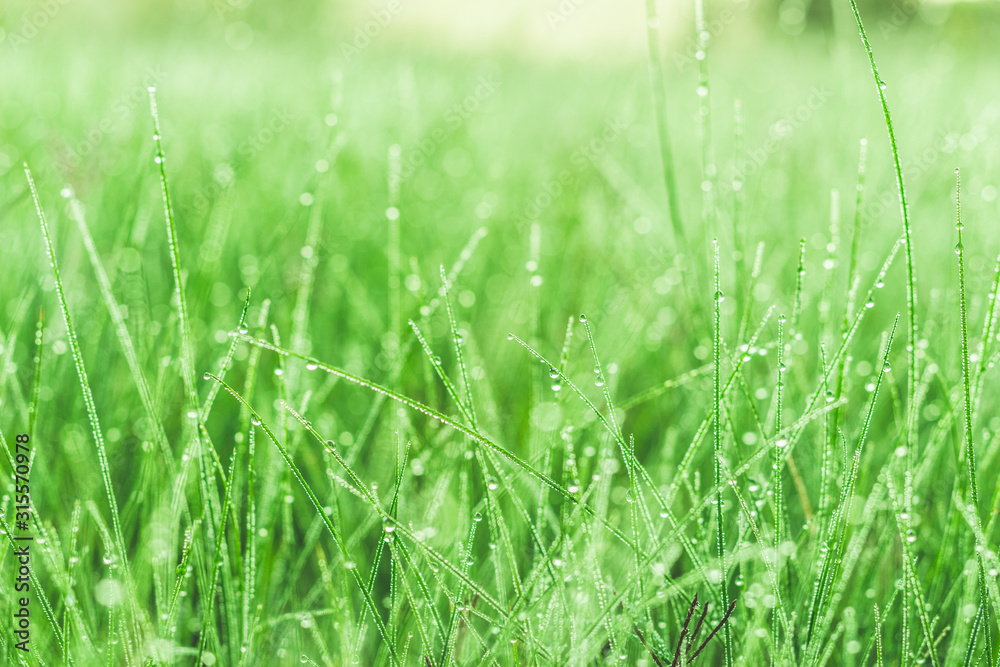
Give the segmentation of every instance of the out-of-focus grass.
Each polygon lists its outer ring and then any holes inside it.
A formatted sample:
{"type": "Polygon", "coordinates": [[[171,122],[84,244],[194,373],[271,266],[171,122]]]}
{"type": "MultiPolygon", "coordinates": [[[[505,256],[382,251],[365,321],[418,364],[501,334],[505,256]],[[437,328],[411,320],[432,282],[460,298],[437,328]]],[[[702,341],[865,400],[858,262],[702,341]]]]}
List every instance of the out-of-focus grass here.
{"type": "MultiPolygon", "coordinates": [[[[499,664],[637,662],[670,657],[693,593],[712,602],[709,620],[721,618],[709,434],[681,461],[713,406],[712,238],[721,247],[721,382],[748,353],[723,401],[723,476],[739,473],[722,498],[736,655],[751,665],[766,659],[777,636],[779,662],[813,665],[828,649],[840,664],[874,664],[877,633],[886,664],[923,658],[922,631],[899,559],[905,542],[946,664],[961,664],[978,603],[975,542],[961,507],[967,500],[952,170],[961,166],[972,366],[987,358],[974,427],[986,545],[990,544],[998,471],[993,337],[979,350],[998,245],[997,71],[990,56],[997,30],[991,7],[957,6],[943,25],[894,24],[892,12],[874,13],[868,26],[893,113],[911,207],[918,292],[919,416],[912,516],[899,521],[882,471],[901,493],[906,396],[904,335],[886,352],[886,333],[906,306],[901,255],[865,310],[866,293],[901,230],[889,147],[865,56],[850,23],[793,37],[733,5],[708,53],[715,178],[703,175],[696,68],[682,30],[663,48],[680,207],[693,249],[681,255],[670,232],[645,61],[610,49],[570,58],[500,47],[455,51],[392,22],[357,53],[342,48],[370,18],[342,8],[196,5],[148,8],[66,3],[23,43],[20,10],[7,8],[0,51],[0,229],[5,275],[2,290],[2,430],[8,446],[35,413],[32,495],[41,542],[33,565],[53,617],[33,608],[33,651],[45,663],[192,662],[200,652],[204,664],[388,663],[390,643],[404,664],[476,663],[489,652],[499,664]],[[246,398],[289,453],[351,555],[342,554],[261,426],[254,426],[253,494],[249,471],[250,415],[223,390],[204,422],[202,457],[185,401],[178,322],[147,91],[156,86],[200,400],[204,403],[232,343],[238,340],[225,380],[246,398]],[[29,162],[39,188],[106,444],[132,581],[118,564],[97,455],[21,161],[29,162]],[[404,320],[414,319],[464,402],[467,394],[442,296],[440,272],[462,261],[450,288],[480,436],[505,448],[516,462],[438,422],[306,365],[320,362],[368,379],[465,423],[471,411],[455,404],[404,320]],[[842,388],[821,381],[839,348],[848,295],[859,143],[866,136],[868,157],[857,258],[859,328],[846,350],[842,388]],[[79,199],[155,407],[149,415],[69,206],[79,199]],[[787,432],[775,432],[777,315],[786,313],[781,425],[799,430],[811,394],[819,399],[777,487],[770,462],[787,432]],[[884,354],[893,364],[880,383],[847,523],[835,521],[884,354]],[[399,208],[401,342],[393,337],[388,208],[399,208]],[[607,416],[606,395],[619,406],[620,443],[573,393],[570,380],[607,416]],[[393,640],[380,639],[353,575],[375,572],[372,599],[393,640]],[[593,328],[604,383],[595,386],[590,344],[579,321],[564,347],[567,319],[582,312],[593,328]],[[33,410],[34,332],[41,308],[46,312],[37,407],[33,410]],[[830,611],[811,620],[816,580],[833,583],[830,611]],[[526,466],[543,473],[590,508],[584,510],[524,472],[526,466]],[[390,149],[400,146],[399,201],[390,200],[390,149]],[[300,412],[338,454],[326,453],[280,401],[300,412]],[[822,574],[845,524],[845,565],[822,574]],[[245,339],[263,339],[316,360],[281,357],[245,339]],[[230,460],[235,461],[230,519],[220,524],[230,460]],[[541,365],[506,333],[511,332],[551,361],[541,365]],[[742,349],[770,307],[774,308],[751,351],[742,349]],[[743,144],[735,141],[734,100],[742,106],[743,144]],[[242,339],[237,329],[248,287],[253,289],[242,339]],[[785,507],[776,556],[773,512],[785,507]],[[712,209],[703,212],[703,180],[712,182],[712,209]],[[805,273],[799,278],[799,238],[805,239],[805,273]],[[218,560],[219,593],[207,593],[218,560]],[[760,243],[760,278],[749,276],[760,243]],[[201,627],[213,599],[212,632],[201,627]]],[[[16,655],[7,623],[0,629],[7,660],[16,655]]],[[[985,556],[994,598],[996,555],[985,556]]],[[[723,659],[718,641],[705,660],[723,659]]]]}

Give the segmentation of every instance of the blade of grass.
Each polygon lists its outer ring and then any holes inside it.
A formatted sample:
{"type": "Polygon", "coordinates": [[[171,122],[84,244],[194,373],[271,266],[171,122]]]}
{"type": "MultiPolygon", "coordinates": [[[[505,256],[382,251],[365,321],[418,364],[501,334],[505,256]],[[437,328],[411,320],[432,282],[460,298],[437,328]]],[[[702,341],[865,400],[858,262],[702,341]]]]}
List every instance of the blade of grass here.
{"type": "MultiPolygon", "coordinates": [[[[974,515],[976,526],[981,533],[982,525],[979,510],[979,499],[976,469],[976,458],[973,433],[974,421],[972,390],[973,381],[971,368],[968,335],[968,317],[966,299],[965,251],[963,241],[963,225],[961,211],[961,185],[960,172],[956,168],[956,221],[955,225],[958,235],[957,248],[959,272],[959,292],[963,381],[965,413],[965,458],[970,491],[971,509],[974,515]]],[[[990,628],[989,600],[983,549],[977,547],[978,578],[980,594],[980,603],[984,612],[983,628],[987,662],[988,667],[993,665],[993,645],[990,628]]]]}

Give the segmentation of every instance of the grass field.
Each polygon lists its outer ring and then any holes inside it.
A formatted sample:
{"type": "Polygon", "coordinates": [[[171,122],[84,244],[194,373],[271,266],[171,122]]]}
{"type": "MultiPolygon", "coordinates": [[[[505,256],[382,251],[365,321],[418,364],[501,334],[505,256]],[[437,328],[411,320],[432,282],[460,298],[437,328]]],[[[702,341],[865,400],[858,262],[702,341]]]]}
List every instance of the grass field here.
{"type": "MultiPolygon", "coordinates": [[[[0,663],[15,665],[674,665],[994,665],[1000,662],[998,321],[1000,114],[996,5],[863,5],[860,11],[882,83],[878,85],[849,0],[836,5],[827,29],[795,25],[797,2],[778,10],[739,3],[705,7],[703,60],[692,7],[660,7],[659,67],[650,67],[641,23],[627,45],[581,53],[528,48],[513,35],[475,47],[402,27],[420,7],[176,2],[153,6],[70,0],[9,6],[0,17],[0,460],[7,483],[0,506],[0,663]]],[[[537,8],[553,31],[572,30],[590,6],[537,8]]]]}

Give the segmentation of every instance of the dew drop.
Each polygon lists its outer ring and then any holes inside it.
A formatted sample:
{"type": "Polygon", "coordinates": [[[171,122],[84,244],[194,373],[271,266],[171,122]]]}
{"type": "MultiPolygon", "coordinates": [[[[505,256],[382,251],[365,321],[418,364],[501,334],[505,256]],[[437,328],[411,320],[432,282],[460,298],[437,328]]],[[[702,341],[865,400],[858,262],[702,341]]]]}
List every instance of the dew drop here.
{"type": "Polygon", "coordinates": [[[514,340],[514,335],[512,334],[507,334],[507,340],[510,341],[514,340]]]}
{"type": "Polygon", "coordinates": [[[309,363],[307,364],[306,365],[306,369],[310,371],[314,371],[318,369],[319,368],[318,364],[313,363],[309,363]]]}
{"type": "Polygon", "coordinates": [[[473,521],[477,523],[481,522],[483,518],[481,512],[476,512],[474,516],[473,517],[473,521]]]}
{"type": "Polygon", "coordinates": [[[579,320],[581,323],[586,322],[587,322],[587,317],[584,313],[579,316],[579,320]]]}
{"type": "Polygon", "coordinates": [[[724,301],[725,297],[724,293],[720,290],[715,292],[714,296],[715,302],[720,303],[724,301]]]}
{"type": "Polygon", "coordinates": [[[954,248],[954,252],[957,254],[961,254],[963,250],[963,246],[961,242],[960,242],[956,244],[954,248]]]}
{"type": "Polygon", "coordinates": [[[549,377],[552,379],[558,379],[560,374],[559,373],[558,369],[552,366],[549,370],[549,377]]]}
{"type": "Polygon", "coordinates": [[[865,304],[865,309],[870,309],[874,307],[874,300],[870,297],[865,304]]]}

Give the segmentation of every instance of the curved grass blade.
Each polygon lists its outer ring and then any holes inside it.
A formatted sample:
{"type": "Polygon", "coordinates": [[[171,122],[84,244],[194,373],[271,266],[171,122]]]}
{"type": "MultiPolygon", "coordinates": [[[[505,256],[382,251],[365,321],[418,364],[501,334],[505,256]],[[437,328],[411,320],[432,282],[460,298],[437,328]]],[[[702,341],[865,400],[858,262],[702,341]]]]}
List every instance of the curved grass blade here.
{"type": "Polygon", "coordinates": [[[66,326],[69,344],[77,373],[97,450],[99,466],[112,521],[115,550],[124,570],[133,624],[141,624],[145,629],[147,624],[142,617],[136,601],[138,599],[128,559],[120,518],[120,513],[111,478],[111,471],[104,440],[103,432],[98,415],[76,330],[73,324],[55,254],[51,235],[30,170],[25,163],[24,169],[42,230],[47,253],[53,273],[57,295],[66,326]]]}

